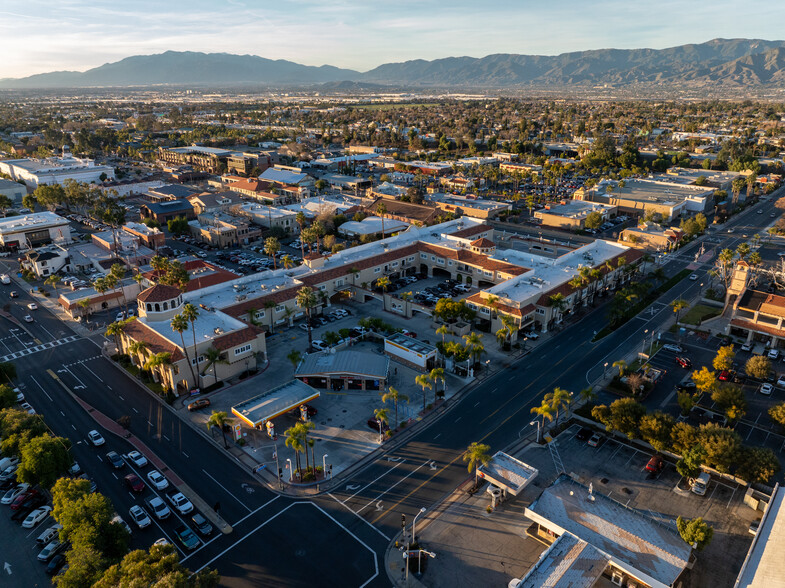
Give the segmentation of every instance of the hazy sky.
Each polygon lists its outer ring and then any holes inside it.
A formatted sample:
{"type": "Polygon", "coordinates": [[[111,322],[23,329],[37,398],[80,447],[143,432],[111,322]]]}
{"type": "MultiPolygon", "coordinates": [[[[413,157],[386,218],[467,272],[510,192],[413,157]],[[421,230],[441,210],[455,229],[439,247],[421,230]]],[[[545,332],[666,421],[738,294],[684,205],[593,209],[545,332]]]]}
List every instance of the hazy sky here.
{"type": "Polygon", "coordinates": [[[17,77],[57,70],[83,70],[133,55],[159,53],[168,50],[252,54],[274,59],[286,59],[309,65],[329,64],[364,71],[387,62],[466,55],[478,57],[495,53],[555,54],[579,50],[605,48],[666,47],[688,43],[698,43],[719,37],[741,37],[774,40],[784,37],[785,2],[754,0],[558,0],[550,3],[539,0],[253,0],[98,0],[0,0],[0,37],[3,41],[0,62],[0,77],[17,77]]]}

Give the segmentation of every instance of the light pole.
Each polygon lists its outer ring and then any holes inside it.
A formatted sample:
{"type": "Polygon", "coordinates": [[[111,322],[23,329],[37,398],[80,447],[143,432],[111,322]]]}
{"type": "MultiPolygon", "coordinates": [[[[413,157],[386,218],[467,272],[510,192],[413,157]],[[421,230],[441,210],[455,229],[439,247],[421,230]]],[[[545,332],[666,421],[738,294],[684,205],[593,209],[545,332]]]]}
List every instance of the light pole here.
{"type": "Polygon", "coordinates": [[[283,486],[282,477],[280,471],[278,454],[277,449],[277,442],[274,438],[274,447],[276,466],[276,472],[281,490],[283,490],[283,486]]]}
{"type": "Polygon", "coordinates": [[[647,335],[649,331],[647,328],[645,331],[644,329],[644,335],[642,343],[642,347],[641,352],[643,352],[645,348],[645,341],[647,337],[647,335]]]}
{"type": "Polygon", "coordinates": [[[418,513],[415,516],[413,520],[412,527],[412,544],[416,543],[416,521],[418,516],[426,512],[426,508],[422,507],[418,513]]]}
{"type": "Polygon", "coordinates": [[[326,457],[328,457],[328,454],[324,454],[323,457],[323,480],[326,476],[326,457]]]}
{"type": "Polygon", "coordinates": [[[377,418],[377,422],[379,431],[379,444],[381,445],[383,441],[382,434],[383,430],[382,421],[380,418],[377,418]]]}
{"type": "Polygon", "coordinates": [[[530,426],[535,425],[536,423],[537,429],[537,438],[538,444],[541,440],[540,433],[540,422],[535,420],[530,422],[530,426]]]}
{"type": "Polygon", "coordinates": [[[287,460],[290,472],[290,484],[293,480],[293,470],[291,458],[287,458],[287,460]]]}

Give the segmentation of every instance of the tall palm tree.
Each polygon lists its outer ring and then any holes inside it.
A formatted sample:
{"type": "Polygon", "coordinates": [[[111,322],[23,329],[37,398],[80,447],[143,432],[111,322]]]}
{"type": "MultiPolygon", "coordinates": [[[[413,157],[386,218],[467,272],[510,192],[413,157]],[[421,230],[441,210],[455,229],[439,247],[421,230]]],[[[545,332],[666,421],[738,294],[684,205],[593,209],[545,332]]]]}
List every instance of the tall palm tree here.
{"type": "Polygon", "coordinates": [[[277,238],[273,237],[268,237],[264,243],[264,250],[266,254],[272,258],[274,265],[274,270],[277,269],[277,264],[275,254],[279,251],[281,247],[280,243],[277,238]]]}
{"type": "Polygon", "coordinates": [[[438,389],[436,385],[437,382],[441,382],[444,388],[443,392],[446,396],[446,381],[445,372],[444,368],[438,367],[431,370],[428,376],[430,380],[434,383],[434,403],[436,402],[438,395],[438,389]]]}
{"type": "Polygon", "coordinates": [[[312,335],[311,314],[312,310],[317,304],[317,298],[313,290],[309,286],[304,286],[296,292],[296,301],[297,305],[304,309],[306,313],[309,350],[312,346],[312,335]]]}
{"type": "Polygon", "coordinates": [[[205,360],[206,364],[204,369],[200,375],[200,380],[212,366],[213,369],[214,383],[217,383],[217,364],[228,364],[229,362],[221,357],[221,351],[213,347],[209,347],[204,353],[205,360]]]}
{"type": "Polygon", "coordinates": [[[125,277],[126,269],[122,264],[114,263],[110,268],[110,274],[114,280],[113,288],[120,285],[120,291],[124,310],[127,317],[128,309],[127,298],[126,298],[124,289],[122,286],[122,281],[125,277]]]}
{"type": "Polygon", "coordinates": [[[79,306],[82,311],[81,317],[82,316],[86,317],[86,321],[89,317],[90,302],[87,298],[77,301],[77,306],[79,306]]]}
{"type": "Polygon", "coordinates": [[[492,294],[489,294],[485,300],[485,304],[491,309],[491,318],[495,318],[496,316],[499,301],[499,297],[492,294]]]}
{"type": "Polygon", "coordinates": [[[467,467],[470,474],[473,470],[475,474],[475,488],[478,483],[478,470],[481,465],[487,465],[491,461],[490,448],[488,445],[476,442],[472,442],[462,456],[464,462],[468,464],[467,467]]]}
{"type": "MultiPolygon", "coordinates": [[[[308,454],[307,449],[309,447],[313,447],[313,440],[308,440],[308,434],[311,430],[315,428],[315,424],[311,421],[305,422],[298,422],[296,426],[300,428],[302,432],[302,437],[305,448],[306,464],[306,472],[310,471],[310,466],[308,454]]],[[[314,470],[315,468],[315,462],[314,464],[314,470]]]]}
{"type": "Polygon", "coordinates": [[[409,402],[409,397],[401,393],[393,387],[389,387],[386,392],[383,393],[381,397],[382,402],[386,403],[389,400],[393,401],[395,413],[395,425],[392,429],[397,429],[400,423],[398,419],[398,406],[399,402],[409,402]]]}
{"type": "Polygon", "coordinates": [[[378,204],[377,209],[377,214],[380,218],[382,223],[382,238],[386,237],[385,236],[384,223],[384,216],[387,211],[387,207],[383,201],[378,204]]]}
{"type": "MultiPolygon", "coordinates": [[[[194,355],[197,359],[196,369],[198,374],[198,356],[195,323],[199,315],[199,313],[195,305],[187,302],[183,307],[181,313],[185,319],[189,321],[191,328],[194,348],[193,349],[194,355]]],[[[199,382],[194,382],[197,387],[199,382]]]]}
{"type": "Polygon", "coordinates": [[[388,277],[387,276],[383,276],[379,278],[378,278],[376,282],[378,287],[379,287],[383,290],[382,291],[386,293],[387,289],[390,285],[390,281],[388,277]]]}
{"type": "Polygon", "coordinates": [[[557,387],[554,391],[545,395],[544,400],[550,403],[555,410],[556,422],[558,422],[560,410],[563,408],[568,412],[573,398],[573,394],[567,390],[557,387]]]}
{"type": "Polygon", "coordinates": [[[592,386],[582,389],[579,393],[579,397],[581,401],[587,402],[591,402],[596,399],[597,395],[594,391],[592,386]]]}
{"type": "Polygon", "coordinates": [[[445,343],[445,335],[449,333],[449,330],[445,324],[443,324],[438,328],[435,330],[436,334],[441,335],[443,346],[445,343]]]}
{"type": "Polygon", "coordinates": [[[624,374],[624,372],[627,366],[627,362],[625,360],[621,359],[614,362],[613,361],[612,367],[618,368],[619,372],[619,377],[621,378],[624,374]]]}
{"type": "Polygon", "coordinates": [[[121,352],[120,337],[124,333],[128,323],[136,317],[114,322],[107,326],[106,333],[108,335],[114,336],[116,347],[119,354],[121,352]]]}
{"type": "Polygon", "coordinates": [[[61,281],[61,277],[60,276],[56,274],[52,274],[44,281],[45,285],[52,286],[55,291],[55,295],[57,292],[57,284],[61,281]]]}
{"type": "Polygon", "coordinates": [[[671,301],[670,305],[676,315],[676,323],[678,324],[680,313],[682,310],[688,306],[688,302],[681,298],[671,301]]]}
{"type": "Polygon", "coordinates": [[[501,347],[507,342],[508,342],[514,332],[514,322],[509,316],[504,314],[498,315],[501,322],[502,326],[496,333],[497,340],[499,341],[501,347]]]}
{"type": "Polygon", "coordinates": [[[131,341],[128,346],[128,353],[131,358],[132,364],[140,366],[140,377],[144,371],[143,367],[144,363],[144,351],[148,349],[148,344],[143,341],[131,341]]]}
{"type": "Polygon", "coordinates": [[[485,349],[481,342],[481,336],[473,331],[463,336],[463,339],[473,361],[475,363],[481,354],[485,354],[485,349]]]}
{"type": "Polygon", "coordinates": [[[432,384],[427,374],[422,374],[415,377],[415,382],[423,388],[423,411],[425,411],[426,403],[425,390],[433,388],[432,384]]]}
{"type": "Polygon", "coordinates": [[[379,430],[380,434],[380,442],[381,444],[383,427],[382,423],[389,425],[389,414],[388,416],[389,409],[385,408],[378,408],[374,410],[374,417],[380,424],[379,430]]]}
{"type": "Polygon", "coordinates": [[[286,254],[281,259],[282,265],[285,269],[289,269],[294,266],[294,262],[292,257],[290,255],[286,254]]]}
{"type": "Polygon", "coordinates": [[[154,374],[157,369],[162,387],[170,389],[174,387],[172,382],[168,381],[171,379],[171,373],[169,368],[173,365],[171,359],[171,353],[167,352],[160,352],[150,356],[142,368],[154,374]]]}
{"type": "Polygon", "coordinates": [[[303,230],[307,221],[304,212],[298,212],[295,219],[300,228],[300,232],[301,238],[300,237],[301,254],[303,258],[305,257],[304,248],[305,245],[302,236],[303,230]]]}
{"type": "Polygon", "coordinates": [[[232,419],[228,417],[227,413],[223,411],[213,411],[206,424],[209,432],[213,426],[218,427],[222,434],[225,446],[228,450],[228,444],[225,433],[225,426],[231,424],[232,419]]]}
{"type": "MultiPolygon", "coordinates": [[[[542,426],[538,433],[541,437],[542,428],[544,430],[546,418],[550,422],[554,419],[555,410],[552,404],[543,399],[542,404],[538,407],[533,407],[530,412],[542,418],[542,426]]],[[[537,440],[540,442],[541,438],[537,440]]]]}
{"type": "Polygon", "coordinates": [[[180,334],[184,354],[191,373],[194,386],[198,386],[198,383],[194,367],[191,362],[190,355],[184,342],[184,331],[189,329],[187,319],[181,314],[177,314],[172,319],[170,323],[172,330],[180,334]]]}
{"type": "Polygon", "coordinates": [[[284,434],[285,436],[285,445],[295,451],[295,463],[298,473],[301,472],[300,457],[300,452],[305,451],[305,444],[302,429],[297,424],[285,430],[284,434]]]}

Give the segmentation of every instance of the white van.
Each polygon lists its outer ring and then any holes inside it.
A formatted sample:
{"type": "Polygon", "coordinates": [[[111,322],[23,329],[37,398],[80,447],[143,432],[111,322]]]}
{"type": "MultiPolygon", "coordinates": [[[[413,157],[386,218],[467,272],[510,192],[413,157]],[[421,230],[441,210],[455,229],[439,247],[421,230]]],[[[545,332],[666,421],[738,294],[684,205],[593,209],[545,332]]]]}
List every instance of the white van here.
{"type": "Polygon", "coordinates": [[[691,491],[696,494],[701,496],[706,494],[707,488],[710,481],[710,476],[707,472],[702,472],[698,477],[693,480],[691,487],[691,491]]]}
{"type": "Polygon", "coordinates": [[[4,284],[6,285],[11,283],[10,277],[6,274],[1,274],[0,277],[0,283],[4,284]]]}

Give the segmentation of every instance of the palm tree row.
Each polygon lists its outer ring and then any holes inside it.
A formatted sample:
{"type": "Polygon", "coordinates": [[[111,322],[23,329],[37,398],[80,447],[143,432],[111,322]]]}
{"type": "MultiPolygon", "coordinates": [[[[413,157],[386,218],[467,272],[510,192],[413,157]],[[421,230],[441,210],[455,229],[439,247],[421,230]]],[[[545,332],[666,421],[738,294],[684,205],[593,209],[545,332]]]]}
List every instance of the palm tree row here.
{"type": "MultiPolygon", "coordinates": [[[[546,394],[543,399],[540,406],[533,407],[530,412],[543,419],[541,429],[545,428],[546,419],[549,422],[554,421],[554,416],[558,424],[559,414],[563,407],[568,414],[573,398],[573,393],[561,388],[556,387],[553,391],[546,394]]],[[[540,428],[537,433],[541,433],[540,428]]]]}
{"type": "MultiPolygon", "coordinates": [[[[306,422],[299,422],[285,431],[285,445],[295,451],[296,467],[301,481],[303,481],[303,477],[300,458],[300,453],[304,453],[306,460],[306,476],[311,470],[308,452],[309,447],[312,451],[316,442],[308,437],[309,432],[315,428],[314,422],[308,421],[306,422]]],[[[314,465],[313,469],[314,477],[316,472],[315,461],[314,455],[314,465]]]]}

